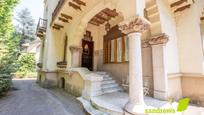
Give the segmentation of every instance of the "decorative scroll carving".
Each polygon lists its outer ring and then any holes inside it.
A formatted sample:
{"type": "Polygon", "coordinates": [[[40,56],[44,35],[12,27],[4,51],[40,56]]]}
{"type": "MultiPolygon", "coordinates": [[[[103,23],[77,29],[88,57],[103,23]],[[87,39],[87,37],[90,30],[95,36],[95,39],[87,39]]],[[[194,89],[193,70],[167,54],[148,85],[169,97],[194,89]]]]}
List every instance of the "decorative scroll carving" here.
{"type": "Polygon", "coordinates": [[[131,18],[119,24],[119,28],[122,32],[123,30],[123,33],[128,34],[135,32],[137,32],[141,33],[149,28],[150,24],[146,19],[138,16],[131,18]]]}
{"type": "Polygon", "coordinates": [[[57,67],[60,68],[66,68],[67,64],[67,62],[65,61],[60,61],[62,62],[57,62],[57,67]]]}
{"type": "Polygon", "coordinates": [[[169,40],[169,36],[164,33],[163,33],[153,36],[149,39],[142,40],[142,48],[146,48],[151,47],[151,45],[166,44],[169,40]]]}
{"type": "Polygon", "coordinates": [[[152,38],[149,40],[149,44],[152,45],[165,44],[169,41],[169,36],[164,33],[161,33],[161,34],[150,37],[152,38]]]}
{"type": "Polygon", "coordinates": [[[78,52],[82,52],[82,47],[76,46],[70,46],[69,48],[72,53],[75,52],[80,51],[78,52]]]}
{"type": "Polygon", "coordinates": [[[149,43],[149,39],[145,40],[142,40],[142,48],[147,48],[151,46],[149,43]]]}

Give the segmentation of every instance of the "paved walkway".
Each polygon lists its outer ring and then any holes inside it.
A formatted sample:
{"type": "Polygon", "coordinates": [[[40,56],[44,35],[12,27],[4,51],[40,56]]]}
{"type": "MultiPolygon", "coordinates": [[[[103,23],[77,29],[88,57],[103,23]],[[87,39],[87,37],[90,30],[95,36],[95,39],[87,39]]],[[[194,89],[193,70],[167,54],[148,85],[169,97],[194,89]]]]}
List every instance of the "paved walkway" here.
{"type": "Polygon", "coordinates": [[[36,84],[34,79],[26,79],[22,80],[13,80],[14,86],[17,90],[10,91],[6,97],[2,98],[0,98],[0,115],[85,115],[85,114],[78,103],[76,99],[72,96],[58,89],[51,90],[47,90],[40,87],[36,84]]]}

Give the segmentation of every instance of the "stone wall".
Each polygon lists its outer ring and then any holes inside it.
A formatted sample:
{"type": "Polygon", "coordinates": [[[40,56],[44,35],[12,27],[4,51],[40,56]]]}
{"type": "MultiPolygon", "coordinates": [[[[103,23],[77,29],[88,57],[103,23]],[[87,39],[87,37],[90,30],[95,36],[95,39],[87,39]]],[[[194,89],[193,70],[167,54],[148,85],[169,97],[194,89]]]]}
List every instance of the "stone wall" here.
{"type": "Polygon", "coordinates": [[[62,88],[62,83],[61,78],[64,78],[65,80],[65,90],[69,93],[77,97],[81,96],[82,94],[82,92],[84,88],[84,81],[82,77],[76,72],[71,73],[63,72],[59,72],[58,75],[58,87],[62,88]]]}
{"type": "Polygon", "coordinates": [[[182,89],[183,97],[189,97],[191,98],[191,102],[196,104],[204,106],[204,89],[203,91],[204,87],[204,76],[202,75],[183,75],[182,79],[181,77],[182,89]]]}
{"type": "Polygon", "coordinates": [[[38,75],[37,78],[40,85],[41,86],[45,88],[48,88],[57,87],[57,72],[55,71],[38,71],[38,75]]]}

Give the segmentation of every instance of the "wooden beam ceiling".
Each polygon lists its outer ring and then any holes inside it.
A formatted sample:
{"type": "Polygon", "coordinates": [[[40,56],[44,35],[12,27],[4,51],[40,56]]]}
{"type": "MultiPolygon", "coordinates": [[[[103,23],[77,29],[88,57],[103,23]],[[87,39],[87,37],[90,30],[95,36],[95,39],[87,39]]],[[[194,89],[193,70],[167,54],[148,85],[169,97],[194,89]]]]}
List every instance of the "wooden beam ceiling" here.
{"type": "Polygon", "coordinates": [[[52,26],[53,29],[60,30],[60,28],[55,26],[52,26]]]}
{"type": "Polygon", "coordinates": [[[86,3],[80,0],[73,0],[73,2],[78,3],[76,4],[86,6],[86,3]]]}
{"type": "Polygon", "coordinates": [[[81,10],[81,7],[72,2],[69,2],[69,6],[75,9],[76,10],[81,10]]]}
{"type": "Polygon", "coordinates": [[[64,26],[58,24],[54,24],[55,27],[64,28],[64,26]]]}
{"type": "Polygon", "coordinates": [[[62,28],[64,28],[64,26],[58,24],[54,24],[52,27],[53,29],[60,30],[62,28]]]}
{"type": "Polygon", "coordinates": [[[114,17],[118,15],[118,12],[117,14],[116,9],[112,10],[111,10],[107,8],[102,11],[107,15],[111,17],[114,17]]]}
{"type": "Polygon", "coordinates": [[[89,22],[89,23],[99,26],[101,24],[103,24],[108,21],[112,18],[116,17],[117,15],[118,17],[118,14],[115,9],[113,10],[111,10],[107,8],[103,10],[94,16],[89,22]]]}
{"type": "Polygon", "coordinates": [[[172,7],[178,6],[184,3],[185,2],[187,2],[187,0],[180,0],[176,2],[175,2],[170,5],[172,7]]]}
{"type": "Polygon", "coordinates": [[[187,5],[186,5],[176,9],[174,12],[174,13],[185,10],[185,9],[190,8],[191,5],[189,4],[187,5]]]}
{"type": "Polygon", "coordinates": [[[58,17],[59,20],[66,23],[68,23],[70,22],[66,19],[61,17],[58,17]]]}
{"type": "Polygon", "coordinates": [[[61,12],[61,17],[68,19],[71,19],[72,21],[72,17],[66,14],[62,13],[61,12]]]}

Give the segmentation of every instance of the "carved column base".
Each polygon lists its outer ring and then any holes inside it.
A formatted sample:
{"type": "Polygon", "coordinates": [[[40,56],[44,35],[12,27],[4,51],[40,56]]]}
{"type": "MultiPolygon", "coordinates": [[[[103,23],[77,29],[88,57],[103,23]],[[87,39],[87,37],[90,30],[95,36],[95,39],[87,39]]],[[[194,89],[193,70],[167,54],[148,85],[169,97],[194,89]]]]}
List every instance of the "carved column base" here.
{"type": "Polygon", "coordinates": [[[143,113],[145,113],[145,111],[146,105],[142,104],[132,103],[134,102],[128,102],[125,107],[125,115],[147,115],[143,113]]]}

